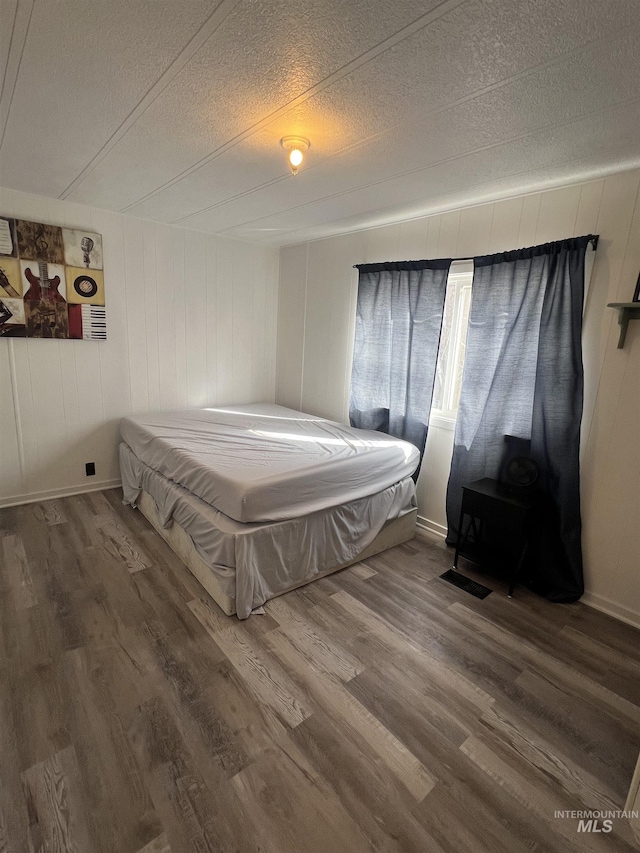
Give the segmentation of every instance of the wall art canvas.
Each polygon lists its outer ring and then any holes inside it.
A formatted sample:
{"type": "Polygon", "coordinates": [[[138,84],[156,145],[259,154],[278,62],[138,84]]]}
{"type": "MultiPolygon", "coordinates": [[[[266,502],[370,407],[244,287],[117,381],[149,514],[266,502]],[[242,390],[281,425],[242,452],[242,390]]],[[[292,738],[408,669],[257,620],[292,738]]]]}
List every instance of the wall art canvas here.
{"type": "Polygon", "coordinates": [[[22,294],[21,277],[20,263],[17,259],[0,257],[0,297],[13,298],[21,298],[22,294]]]}
{"type": "Polygon", "coordinates": [[[16,228],[18,256],[22,259],[42,261],[59,264],[64,264],[64,251],[62,235],[62,231],[60,227],[22,220],[16,220],[16,228]]]}
{"type": "Polygon", "coordinates": [[[0,296],[0,337],[26,337],[26,332],[24,304],[23,299],[6,298],[0,296]]]}
{"type": "Polygon", "coordinates": [[[0,216],[0,337],[106,340],[106,316],[102,245],[102,236],[94,232],[57,226],[0,216]]]}
{"type": "Polygon", "coordinates": [[[7,257],[17,257],[17,250],[15,226],[15,219],[3,217],[0,217],[0,255],[7,257]]]}
{"type": "Polygon", "coordinates": [[[83,269],[78,267],[66,267],[66,298],[69,303],[86,304],[91,304],[104,306],[104,282],[102,270],[83,269]]]}
{"type": "Polygon", "coordinates": [[[62,229],[65,254],[65,265],[98,270],[103,269],[102,252],[102,236],[96,233],[72,229],[62,229]]]}

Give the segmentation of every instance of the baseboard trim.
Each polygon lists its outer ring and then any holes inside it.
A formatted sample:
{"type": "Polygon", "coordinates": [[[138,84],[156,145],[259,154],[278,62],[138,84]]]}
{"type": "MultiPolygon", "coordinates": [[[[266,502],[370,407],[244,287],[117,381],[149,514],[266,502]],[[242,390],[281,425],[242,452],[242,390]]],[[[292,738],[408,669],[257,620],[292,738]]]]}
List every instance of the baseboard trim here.
{"type": "MultiPolygon", "coordinates": [[[[619,604],[599,595],[585,591],[581,599],[583,603],[636,628],[640,629],[640,614],[619,604]]],[[[417,527],[426,532],[443,540],[446,539],[447,531],[446,527],[425,517],[418,515],[417,520],[417,527]]]]}
{"type": "Polygon", "coordinates": [[[640,629],[640,614],[624,606],[610,600],[605,597],[586,591],[581,598],[581,602],[609,615],[634,627],[640,629]]]}
{"type": "Polygon", "coordinates": [[[417,527],[444,540],[447,534],[447,527],[419,515],[417,516],[417,527]]]}
{"type": "Polygon", "coordinates": [[[114,479],[96,482],[82,487],[76,486],[30,493],[25,495],[14,496],[5,498],[0,498],[0,508],[21,505],[70,496],[108,489],[117,487],[121,485],[121,479],[114,479]]]}

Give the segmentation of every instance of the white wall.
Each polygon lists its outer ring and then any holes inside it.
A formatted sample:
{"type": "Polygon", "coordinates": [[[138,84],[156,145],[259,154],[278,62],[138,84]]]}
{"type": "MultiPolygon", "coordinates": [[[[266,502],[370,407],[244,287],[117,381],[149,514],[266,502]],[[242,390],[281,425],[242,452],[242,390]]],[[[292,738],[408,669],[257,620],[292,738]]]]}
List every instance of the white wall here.
{"type": "Polygon", "coordinates": [[[149,222],[90,207],[0,189],[0,213],[43,222],[90,229],[103,234],[107,320],[107,342],[10,339],[0,339],[0,505],[115,484],[119,481],[116,453],[118,418],[136,412],[274,399],[278,261],[277,250],[149,222]],[[96,462],[96,477],[85,477],[85,463],[96,462]]]}
{"type": "MultiPolygon", "coordinates": [[[[625,349],[617,350],[618,330],[616,311],[606,308],[606,302],[630,301],[640,267],[640,171],[633,171],[594,181],[290,247],[281,251],[276,401],[342,421],[348,418],[348,392],[358,278],[352,264],[407,259],[469,256],[505,250],[593,232],[601,234],[585,315],[585,360],[586,382],[582,477],[585,569],[588,601],[624,619],[640,624],[640,322],[630,324],[625,349]]],[[[445,495],[454,435],[446,429],[431,427],[418,489],[419,511],[423,523],[433,531],[443,532],[445,523],[445,495]]]]}

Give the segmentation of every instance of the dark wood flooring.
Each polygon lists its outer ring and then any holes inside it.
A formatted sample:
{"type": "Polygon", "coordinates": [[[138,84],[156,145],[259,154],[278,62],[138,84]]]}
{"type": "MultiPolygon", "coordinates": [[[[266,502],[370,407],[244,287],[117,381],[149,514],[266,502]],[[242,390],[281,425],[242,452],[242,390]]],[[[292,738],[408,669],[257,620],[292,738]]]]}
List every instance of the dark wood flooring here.
{"type": "Polygon", "coordinates": [[[622,809],[640,746],[640,633],[583,605],[551,605],[520,588],[510,602],[501,584],[484,580],[497,591],[481,602],[437,578],[451,564],[451,553],[422,537],[267,604],[265,614],[243,622],[225,617],[139,513],[121,505],[119,490],[0,510],[0,852],[73,851],[80,853],[180,853],[209,851],[271,853],[522,853],[534,851],[627,851],[636,849],[628,823],[615,819],[613,833],[578,832],[578,819],[553,817],[557,810],[622,809]]]}

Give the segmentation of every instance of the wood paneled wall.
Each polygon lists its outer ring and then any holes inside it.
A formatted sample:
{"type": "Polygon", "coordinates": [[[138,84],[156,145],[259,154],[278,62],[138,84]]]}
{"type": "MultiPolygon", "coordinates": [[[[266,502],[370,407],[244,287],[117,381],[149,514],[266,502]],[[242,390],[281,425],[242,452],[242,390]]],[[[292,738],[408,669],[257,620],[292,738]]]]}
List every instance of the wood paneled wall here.
{"type": "Polygon", "coordinates": [[[129,217],[94,208],[3,190],[0,194],[0,211],[11,216],[94,230],[103,235],[108,338],[106,342],[0,339],[0,505],[118,483],[119,477],[116,453],[119,417],[138,412],[274,399],[278,269],[278,251],[129,217]],[[84,465],[89,461],[96,462],[96,477],[86,478],[84,465]]]}
{"type": "MultiPolygon", "coordinates": [[[[605,303],[630,300],[640,268],[640,171],[632,171],[593,181],[285,248],[281,252],[281,264],[276,401],[339,420],[347,418],[349,379],[354,329],[357,276],[352,264],[402,259],[469,256],[510,249],[592,232],[601,234],[585,314],[584,351],[586,378],[582,479],[587,600],[615,615],[640,625],[640,332],[640,322],[630,325],[625,349],[617,350],[618,330],[616,314],[605,303]]],[[[435,531],[442,531],[445,523],[444,503],[452,446],[452,431],[432,427],[418,489],[420,513],[425,525],[435,531]]]]}

